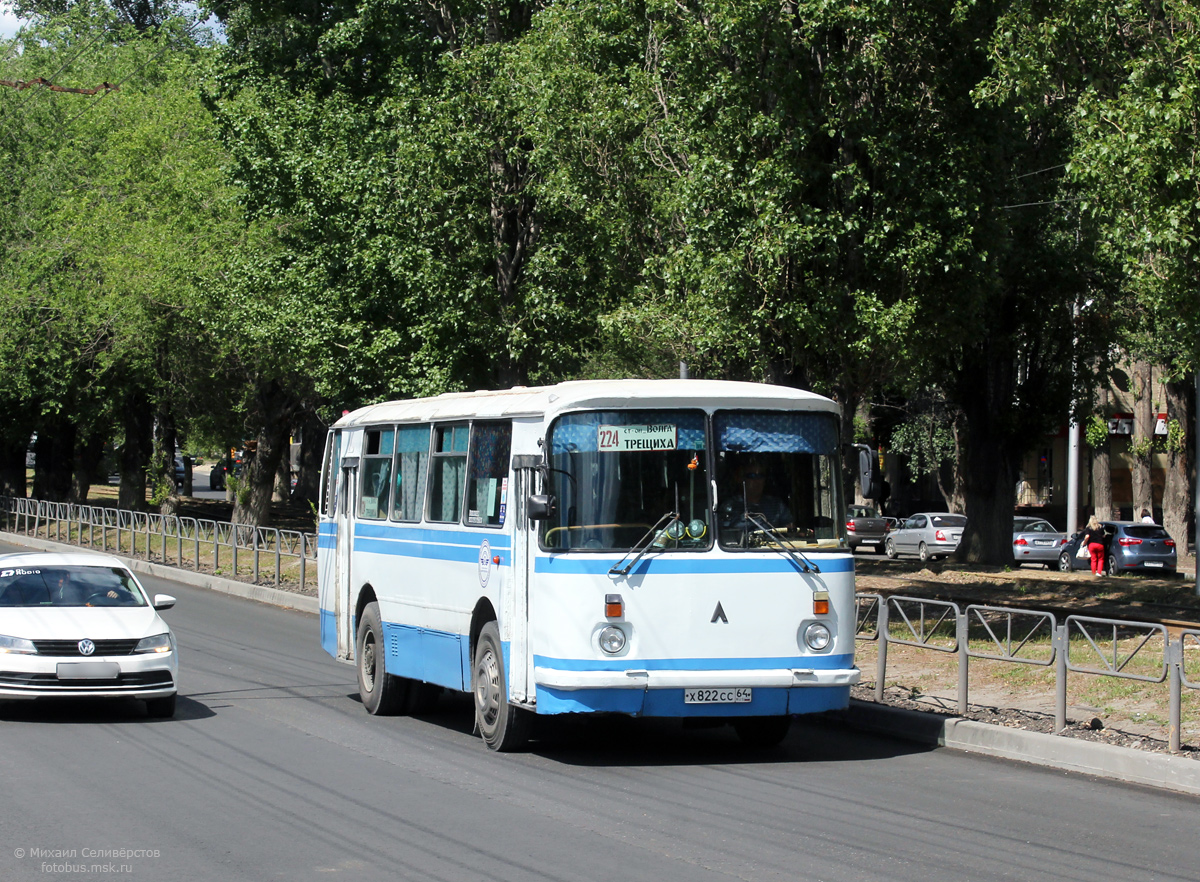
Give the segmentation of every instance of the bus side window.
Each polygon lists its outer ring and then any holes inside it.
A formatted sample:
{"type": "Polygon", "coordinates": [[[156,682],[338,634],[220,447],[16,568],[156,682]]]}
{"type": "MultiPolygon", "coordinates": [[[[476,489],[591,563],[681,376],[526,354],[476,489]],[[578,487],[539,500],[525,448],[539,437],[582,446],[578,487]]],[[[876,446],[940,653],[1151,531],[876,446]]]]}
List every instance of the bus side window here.
{"type": "Polygon", "coordinates": [[[361,485],[357,513],[359,517],[369,519],[381,519],[385,517],[388,509],[391,480],[390,472],[392,464],[394,429],[367,429],[361,471],[361,485]]]}
{"type": "Polygon", "coordinates": [[[467,494],[468,512],[467,523],[475,525],[502,526],[505,521],[511,446],[511,422],[476,422],[473,427],[467,494]]]}
{"type": "Polygon", "coordinates": [[[466,471],[466,457],[469,434],[469,424],[439,426],[434,429],[434,449],[431,457],[430,488],[428,510],[428,521],[450,523],[459,521],[461,517],[466,471]]]}
{"type": "Polygon", "coordinates": [[[396,456],[394,471],[395,488],[391,518],[398,521],[419,522],[425,498],[428,475],[429,450],[431,431],[428,425],[400,426],[397,431],[396,456]]]}
{"type": "Polygon", "coordinates": [[[321,502],[321,514],[325,516],[333,516],[336,512],[336,501],[340,467],[340,448],[341,434],[340,430],[330,431],[327,439],[323,467],[323,480],[321,502]]]}

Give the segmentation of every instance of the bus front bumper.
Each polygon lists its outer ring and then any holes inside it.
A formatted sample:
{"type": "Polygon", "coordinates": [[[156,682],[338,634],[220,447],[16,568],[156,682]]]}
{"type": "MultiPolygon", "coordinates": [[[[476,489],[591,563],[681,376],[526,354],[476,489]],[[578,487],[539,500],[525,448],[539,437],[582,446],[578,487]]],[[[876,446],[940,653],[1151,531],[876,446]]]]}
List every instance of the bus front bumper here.
{"type": "Polygon", "coordinates": [[[558,690],[625,689],[661,689],[742,687],[775,688],[818,687],[849,687],[860,682],[861,673],[857,668],[841,669],[809,669],[803,668],[740,670],[675,670],[575,671],[535,666],[534,675],[538,686],[558,690]]]}

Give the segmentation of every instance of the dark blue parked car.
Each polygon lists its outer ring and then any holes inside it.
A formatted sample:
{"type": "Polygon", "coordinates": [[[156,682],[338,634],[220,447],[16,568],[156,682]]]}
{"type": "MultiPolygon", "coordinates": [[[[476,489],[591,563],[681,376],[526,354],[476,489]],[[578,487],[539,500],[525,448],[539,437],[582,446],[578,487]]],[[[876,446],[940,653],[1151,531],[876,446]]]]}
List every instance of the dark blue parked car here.
{"type": "MultiPolygon", "coordinates": [[[[1177,568],[1177,555],[1175,543],[1165,529],[1158,525],[1124,521],[1101,521],[1105,531],[1105,572],[1110,575],[1132,572],[1163,576],[1174,576],[1177,568]]],[[[1081,534],[1076,532],[1063,548],[1058,559],[1059,571],[1090,570],[1090,558],[1076,556],[1081,534]]]]}

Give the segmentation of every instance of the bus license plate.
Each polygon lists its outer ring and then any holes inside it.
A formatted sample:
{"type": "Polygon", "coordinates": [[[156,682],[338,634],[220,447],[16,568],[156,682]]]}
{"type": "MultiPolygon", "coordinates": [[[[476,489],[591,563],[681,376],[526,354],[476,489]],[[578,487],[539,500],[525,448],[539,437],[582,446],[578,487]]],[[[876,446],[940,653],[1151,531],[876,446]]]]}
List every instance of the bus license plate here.
{"type": "Polygon", "coordinates": [[[748,687],[737,687],[735,688],[700,688],[684,690],[684,704],[690,704],[750,703],[752,697],[752,689],[748,687]]]}

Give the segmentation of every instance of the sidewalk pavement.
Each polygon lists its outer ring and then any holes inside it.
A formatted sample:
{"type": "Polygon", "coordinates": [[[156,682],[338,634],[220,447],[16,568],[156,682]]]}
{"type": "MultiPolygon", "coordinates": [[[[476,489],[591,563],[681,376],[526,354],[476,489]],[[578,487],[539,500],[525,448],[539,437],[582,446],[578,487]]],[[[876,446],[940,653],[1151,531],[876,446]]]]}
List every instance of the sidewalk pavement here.
{"type": "MultiPolygon", "coordinates": [[[[931,713],[903,709],[853,699],[847,709],[830,715],[851,728],[884,736],[1007,759],[1200,796],[1200,761],[1178,756],[1099,743],[983,723],[931,713]]],[[[134,571],[259,602],[313,614],[318,613],[318,598],[116,555],[134,571]]],[[[3,540],[41,550],[56,551],[80,550],[75,546],[0,531],[3,540]]]]}
{"type": "Polygon", "coordinates": [[[1181,756],[1142,750],[990,724],[852,699],[849,708],[833,715],[850,728],[924,744],[944,747],[1189,794],[1200,795],[1200,761],[1181,756]]]}

